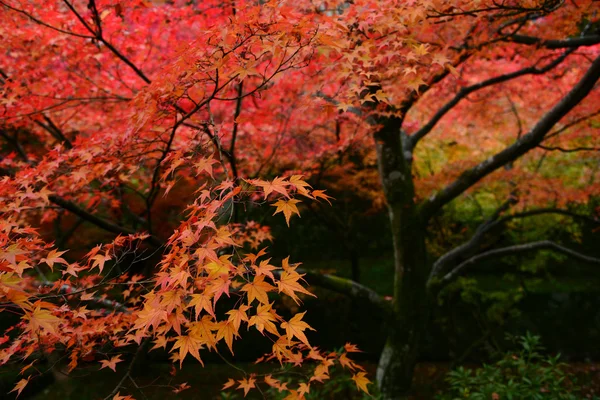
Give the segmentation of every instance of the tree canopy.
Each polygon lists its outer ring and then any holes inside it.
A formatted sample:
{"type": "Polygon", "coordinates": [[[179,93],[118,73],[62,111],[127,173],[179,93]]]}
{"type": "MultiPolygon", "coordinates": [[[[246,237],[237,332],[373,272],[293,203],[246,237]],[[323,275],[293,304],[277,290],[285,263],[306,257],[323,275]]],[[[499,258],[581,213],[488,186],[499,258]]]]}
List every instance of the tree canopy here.
{"type": "MultiPolygon", "coordinates": [[[[265,378],[266,383],[301,399],[311,381],[323,381],[334,361],[350,368],[357,387],[367,392],[368,378],[346,355],[356,350],[351,344],[340,354],[323,353],[310,346],[302,313],[284,319],[273,305],[273,294],[284,294],[300,305],[302,296],[312,296],[305,281],[351,295],[376,306],[388,319],[389,338],[376,376],[385,398],[397,398],[409,385],[431,299],[442,285],[467,271],[475,261],[510,253],[550,249],[594,264],[600,261],[547,239],[481,253],[482,237],[509,220],[544,213],[574,217],[564,206],[588,201],[599,193],[597,171],[600,59],[599,3],[593,0],[413,1],[367,0],[339,1],[233,1],[0,0],[0,129],[2,158],[0,162],[0,294],[3,310],[20,316],[18,324],[1,339],[0,362],[35,362],[55,352],[69,359],[69,371],[88,361],[114,370],[123,349],[167,348],[178,366],[190,355],[202,362],[201,352],[228,350],[246,327],[257,330],[273,342],[271,358],[294,365],[310,359],[319,365],[308,381],[292,389],[265,378]],[[366,213],[388,208],[395,255],[394,295],[391,303],[359,283],[300,270],[296,260],[271,261],[266,248],[271,236],[268,224],[253,221],[257,215],[273,214],[292,226],[304,207],[331,203],[330,191],[350,192],[364,201],[366,213]],[[434,259],[424,238],[432,218],[460,196],[489,196],[498,209],[483,216],[481,227],[469,241],[434,259]],[[218,305],[226,298],[236,298],[235,306],[222,311],[218,305]]],[[[246,394],[259,383],[251,376],[233,384],[246,394]]],[[[27,375],[14,389],[20,393],[32,375],[27,375]]],[[[118,397],[120,385],[106,395],[118,397]]]]}

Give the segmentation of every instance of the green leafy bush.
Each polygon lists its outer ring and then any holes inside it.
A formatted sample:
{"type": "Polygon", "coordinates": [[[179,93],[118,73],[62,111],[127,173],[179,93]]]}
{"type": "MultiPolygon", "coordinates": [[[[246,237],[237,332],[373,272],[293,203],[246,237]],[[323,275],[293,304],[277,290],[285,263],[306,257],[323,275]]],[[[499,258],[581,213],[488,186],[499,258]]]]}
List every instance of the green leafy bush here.
{"type": "Polygon", "coordinates": [[[462,366],[448,373],[446,380],[450,386],[449,394],[439,396],[439,400],[471,399],[475,400],[526,399],[538,400],[545,399],[575,400],[579,398],[576,394],[578,390],[572,377],[563,371],[563,364],[559,363],[559,354],[553,357],[542,355],[543,348],[540,343],[540,337],[528,334],[517,339],[520,349],[517,353],[511,352],[504,354],[500,360],[493,364],[486,365],[473,371],[462,366]]]}

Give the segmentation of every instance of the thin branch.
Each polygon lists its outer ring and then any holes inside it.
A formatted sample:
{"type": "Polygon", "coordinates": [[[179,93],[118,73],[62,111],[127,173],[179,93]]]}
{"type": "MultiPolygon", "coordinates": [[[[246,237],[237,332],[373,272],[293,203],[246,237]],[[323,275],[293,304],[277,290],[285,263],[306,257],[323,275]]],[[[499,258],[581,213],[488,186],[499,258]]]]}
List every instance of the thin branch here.
{"type": "Polygon", "coordinates": [[[456,180],[422,203],[422,211],[425,218],[429,218],[446,204],[454,199],[476,183],[499,168],[515,160],[540,144],[552,127],[585,98],[593,89],[600,76],[600,55],[594,61],[579,82],[550,110],[544,115],[530,131],[505,149],[483,161],[474,167],[463,172],[456,180]]]}
{"type": "MultiPolygon", "coordinates": [[[[128,235],[137,233],[134,231],[98,217],[81,208],[74,203],[55,195],[51,195],[47,197],[51,202],[89,222],[111,233],[128,235]]],[[[150,235],[146,240],[149,243],[156,247],[160,247],[164,244],[158,237],[150,235]]]]}
{"type": "Polygon", "coordinates": [[[582,122],[584,122],[596,116],[600,115],[600,110],[594,112],[580,117],[566,124],[559,129],[547,135],[546,134],[545,140],[549,139],[558,135],[568,129],[582,122]]]}
{"type": "Polygon", "coordinates": [[[392,312],[392,308],[390,303],[377,293],[371,289],[365,286],[351,280],[332,275],[319,273],[305,270],[296,270],[304,275],[304,278],[310,285],[319,287],[349,296],[353,299],[362,300],[375,307],[385,316],[389,316],[392,312]]]}
{"type": "Polygon", "coordinates": [[[102,43],[116,56],[133,70],[145,83],[150,84],[151,80],[144,74],[142,70],[137,67],[134,63],[125,56],[103,37],[101,25],[98,18],[96,22],[97,30],[94,30],[77,11],[71,3],[67,0],[63,0],[67,6],[79,20],[89,32],[93,34],[95,39],[99,40],[102,43]]]}
{"type": "Polygon", "coordinates": [[[109,400],[113,399],[123,385],[126,380],[130,377],[136,362],[146,346],[150,341],[149,337],[142,342],[136,351],[128,367],[126,372],[122,378],[117,384],[113,390],[109,395],[104,398],[104,400],[109,400]]]}
{"type": "Polygon", "coordinates": [[[503,83],[527,75],[541,75],[556,67],[570,55],[575,50],[569,50],[545,66],[540,68],[532,66],[509,73],[497,76],[472,85],[461,88],[457,94],[452,99],[439,109],[429,121],[415,133],[410,136],[409,148],[413,149],[419,141],[432,130],[441,119],[463,99],[473,92],[495,85],[503,83]]]}
{"type": "Polygon", "coordinates": [[[557,151],[565,153],[568,153],[584,151],[600,151],[600,147],[581,147],[569,148],[569,149],[558,146],[550,146],[538,145],[538,147],[544,150],[549,151],[557,151]]]}
{"type": "Polygon", "coordinates": [[[64,144],[66,148],[71,149],[73,148],[72,142],[68,139],[60,129],[54,123],[50,118],[43,114],[42,115],[47,124],[45,124],[38,120],[34,120],[34,122],[48,132],[53,137],[58,140],[63,144],[64,144]]]}
{"type": "Polygon", "coordinates": [[[541,250],[552,250],[556,252],[564,254],[570,257],[585,263],[600,265],[600,258],[591,257],[570,249],[551,241],[546,240],[511,246],[492,250],[474,256],[460,264],[444,276],[441,280],[441,284],[445,285],[457,277],[465,273],[466,270],[483,261],[496,258],[541,250]]]}
{"type": "Polygon", "coordinates": [[[499,207],[496,210],[487,220],[480,224],[471,238],[466,242],[454,248],[443,255],[436,260],[433,265],[428,280],[428,284],[436,277],[444,273],[449,267],[454,265],[461,259],[472,253],[479,248],[484,239],[486,234],[499,225],[498,220],[501,214],[507,210],[517,202],[515,198],[510,198],[499,207]]]}
{"type": "Polygon", "coordinates": [[[600,35],[592,35],[574,38],[564,39],[544,39],[531,36],[514,34],[516,35],[509,35],[507,39],[510,41],[521,44],[529,45],[551,49],[558,49],[569,48],[574,49],[580,47],[592,46],[600,44],[600,35]]]}
{"type": "Polygon", "coordinates": [[[56,31],[69,35],[81,38],[88,39],[93,39],[94,36],[78,34],[70,31],[64,30],[48,24],[38,19],[29,13],[23,10],[15,8],[7,4],[3,1],[0,1],[0,4],[9,9],[16,12],[24,15],[28,18],[36,23],[56,31]]]}
{"type": "Polygon", "coordinates": [[[232,137],[228,153],[229,153],[230,157],[228,157],[232,171],[234,181],[237,181],[238,177],[237,164],[235,156],[235,146],[239,127],[238,118],[240,115],[242,107],[243,93],[243,81],[238,84],[237,91],[238,98],[236,102],[236,106],[234,114],[234,120],[233,124],[232,137]]]}

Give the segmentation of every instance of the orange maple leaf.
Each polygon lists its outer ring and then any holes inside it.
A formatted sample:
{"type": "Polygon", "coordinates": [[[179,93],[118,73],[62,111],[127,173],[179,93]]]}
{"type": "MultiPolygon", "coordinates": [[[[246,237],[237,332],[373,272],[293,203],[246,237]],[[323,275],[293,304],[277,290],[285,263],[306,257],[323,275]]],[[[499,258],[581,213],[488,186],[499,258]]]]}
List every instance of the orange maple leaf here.
{"type": "Polygon", "coordinates": [[[309,326],[306,322],[302,321],[302,319],[306,312],[302,313],[298,313],[291,319],[287,322],[283,322],[281,325],[281,328],[286,330],[286,334],[289,342],[295,337],[299,339],[303,343],[310,347],[310,345],[303,331],[307,329],[314,330],[313,328],[309,326]]]}
{"type": "Polygon", "coordinates": [[[190,324],[190,335],[195,337],[209,348],[215,349],[217,341],[215,335],[211,332],[218,329],[218,325],[212,320],[211,316],[205,315],[200,321],[194,322],[190,324]]]}
{"type": "Polygon", "coordinates": [[[49,332],[54,335],[56,335],[56,331],[55,329],[61,321],[58,317],[52,315],[50,311],[46,309],[43,309],[39,306],[37,306],[30,315],[27,311],[24,318],[29,320],[29,324],[27,329],[33,331],[31,332],[36,332],[42,329],[49,332]]]}
{"type": "Polygon", "coordinates": [[[212,305],[210,296],[203,294],[192,294],[192,300],[188,303],[188,307],[195,307],[195,314],[197,319],[201,311],[204,310],[210,314],[213,318],[215,317],[212,305]]]}
{"type": "Polygon", "coordinates": [[[225,390],[235,385],[235,380],[229,378],[227,382],[223,385],[222,390],[225,390]]]}
{"type": "Polygon", "coordinates": [[[239,336],[237,330],[231,322],[227,321],[227,322],[224,321],[219,324],[219,330],[218,328],[216,339],[219,340],[224,339],[232,355],[234,354],[232,347],[233,341],[234,336],[239,336]]]}
{"type": "Polygon", "coordinates": [[[294,199],[287,200],[283,200],[281,199],[271,205],[277,207],[277,208],[273,215],[275,215],[280,212],[283,212],[288,226],[289,228],[289,221],[291,217],[294,213],[300,216],[300,214],[296,204],[302,201],[294,199]]]}
{"type": "Polygon", "coordinates": [[[355,382],[358,389],[363,391],[368,394],[370,394],[368,390],[367,385],[371,383],[371,381],[367,378],[366,377],[366,373],[364,372],[359,372],[353,376],[352,379],[355,382]]]}
{"type": "Polygon", "coordinates": [[[26,378],[25,380],[25,378],[21,379],[9,393],[11,393],[17,391],[17,397],[19,396],[27,384],[28,384],[30,377],[26,378]]]}
{"type": "Polygon", "coordinates": [[[248,394],[249,390],[256,387],[255,385],[255,381],[257,381],[252,377],[250,377],[247,379],[238,380],[239,385],[237,389],[243,389],[244,391],[244,398],[248,394]]]}
{"type": "Polygon", "coordinates": [[[97,254],[90,258],[90,260],[94,260],[90,269],[92,269],[97,266],[99,269],[100,273],[102,273],[106,261],[112,260],[111,259],[111,257],[107,254],[105,255],[97,254]]]}
{"type": "Polygon", "coordinates": [[[232,322],[234,329],[238,331],[242,321],[248,322],[248,317],[246,313],[249,307],[245,305],[242,305],[237,309],[230,310],[225,313],[229,315],[228,321],[232,322]]]}
{"type": "Polygon", "coordinates": [[[306,294],[311,296],[316,297],[315,295],[311,293],[302,286],[298,281],[305,274],[299,274],[294,270],[289,267],[286,271],[284,267],[284,270],[281,274],[280,279],[277,283],[279,293],[283,292],[289,296],[299,305],[299,298],[295,293],[297,292],[306,294]]]}
{"type": "Polygon", "coordinates": [[[272,182],[259,180],[255,180],[251,181],[251,183],[262,188],[264,192],[264,199],[266,199],[272,192],[276,192],[288,197],[288,193],[286,187],[290,184],[283,179],[285,178],[276,177],[272,182]]]}
{"type": "Polygon", "coordinates": [[[112,400],[134,400],[134,398],[133,397],[129,395],[125,395],[125,396],[120,395],[120,392],[117,392],[117,393],[113,398],[112,400]]]}
{"type": "Polygon", "coordinates": [[[58,251],[54,248],[52,251],[48,253],[47,257],[41,259],[40,262],[44,262],[52,269],[53,269],[54,263],[67,264],[69,263],[62,258],[60,256],[67,252],[68,251],[58,251]]]}
{"type": "Polygon", "coordinates": [[[102,365],[100,369],[107,368],[107,367],[116,372],[116,364],[123,361],[120,357],[120,355],[117,355],[108,360],[99,360],[102,365]]]}
{"type": "Polygon", "coordinates": [[[272,291],[276,288],[272,285],[264,281],[264,276],[260,275],[255,277],[253,281],[244,285],[241,290],[247,292],[248,298],[248,304],[252,303],[254,299],[257,299],[260,303],[265,304],[269,304],[267,292],[272,291]]]}
{"type": "Polygon", "coordinates": [[[264,334],[263,331],[265,329],[269,332],[275,335],[280,335],[276,327],[273,323],[273,321],[277,321],[276,316],[271,308],[271,304],[260,304],[257,309],[256,315],[251,317],[248,323],[249,326],[255,326],[258,331],[264,334]]]}
{"type": "Polygon", "coordinates": [[[190,335],[186,336],[178,336],[172,348],[172,352],[174,350],[179,349],[179,355],[180,367],[181,367],[184,359],[188,353],[188,352],[195,358],[204,366],[203,362],[199,354],[199,349],[201,348],[202,342],[196,338],[190,335]]]}

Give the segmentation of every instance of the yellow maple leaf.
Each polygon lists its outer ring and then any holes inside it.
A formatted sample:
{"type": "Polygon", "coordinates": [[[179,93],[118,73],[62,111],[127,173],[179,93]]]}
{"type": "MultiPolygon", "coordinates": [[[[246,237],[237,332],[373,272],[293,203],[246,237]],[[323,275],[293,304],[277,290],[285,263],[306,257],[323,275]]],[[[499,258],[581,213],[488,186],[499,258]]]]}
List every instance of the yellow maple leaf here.
{"type": "Polygon", "coordinates": [[[356,384],[358,389],[363,391],[368,394],[369,394],[369,392],[367,386],[367,385],[372,382],[367,378],[366,377],[366,373],[364,372],[359,372],[353,376],[352,379],[356,384]]]}
{"type": "Polygon", "coordinates": [[[273,215],[275,215],[280,212],[283,212],[288,226],[289,228],[289,221],[293,213],[294,213],[300,216],[300,214],[296,205],[302,201],[296,199],[284,200],[280,199],[275,203],[272,206],[278,207],[277,208],[273,215]]]}

